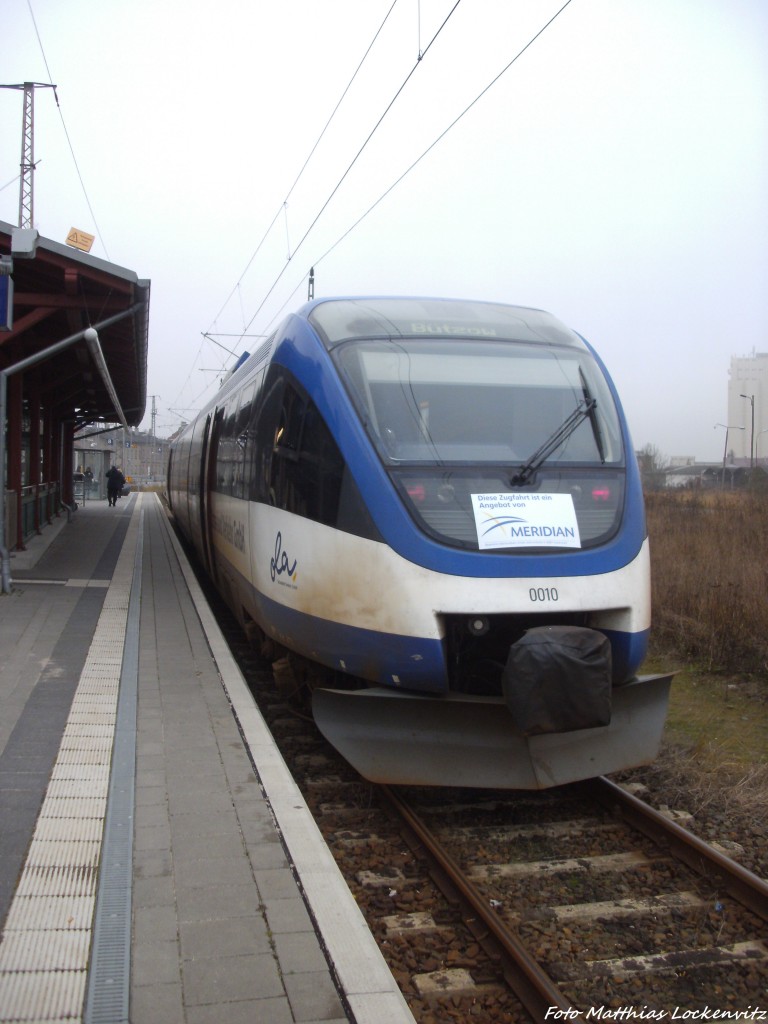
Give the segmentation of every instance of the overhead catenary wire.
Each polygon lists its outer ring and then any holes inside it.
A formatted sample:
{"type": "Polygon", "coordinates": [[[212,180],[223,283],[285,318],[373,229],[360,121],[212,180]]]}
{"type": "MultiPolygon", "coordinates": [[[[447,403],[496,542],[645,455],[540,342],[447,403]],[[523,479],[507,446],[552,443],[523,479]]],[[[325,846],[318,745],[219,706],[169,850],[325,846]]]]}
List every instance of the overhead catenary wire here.
{"type": "MultiPolygon", "coordinates": [[[[0,192],[4,191],[7,188],[14,184],[18,183],[21,176],[20,174],[17,174],[12,178],[4,185],[0,186],[0,192]]],[[[35,167],[36,165],[42,161],[36,161],[35,167]]]]}
{"type": "MultiPolygon", "coordinates": [[[[452,130],[478,102],[482,99],[516,62],[541,36],[570,4],[573,0],[566,1],[535,35],[528,41],[506,65],[430,144],[376,200],[333,244],[327,251],[313,261],[313,267],[317,267],[346,237],[362,223],[367,217],[418,165],[452,130]]],[[[292,294],[297,290],[301,283],[300,281],[292,294]]]]}
{"type": "MultiPolygon", "coordinates": [[[[242,282],[280,217],[284,212],[289,199],[305,172],[311,160],[363,66],[399,0],[392,0],[391,4],[368,46],[310,150],[283,201],[277,209],[240,276],[228,295],[219,311],[213,319],[207,331],[202,333],[204,339],[209,339],[213,327],[239,289],[242,282]]],[[[194,366],[202,353],[202,343],[188,375],[178,395],[180,395],[189,382],[194,366]]],[[[248,328],[243,314],[244,329],[239,336],[240,340],[247,336],[248,328]]],[[[195,403],[205,394],[206,388],[195,397],[195,403]]]]}
{"type": "MultiPolygon", "coordinates": [[[[566,0],[563,4],[488,83],[474,98],[422,152],[320,257],[312,262],[314,268],[329,256],[429,154],[503,77],[570,5],[571,0],[566,0]]],[[[378,121],[342,177],[293,252],[294,257],[310,232],[380,124],[405,86],[423,57],[458,5],[458,0],[423,53],[419,52],[419,59],[378,121]]],[[[241,341],[289,266],[287,262],[274,281],[240,336],[241,341]]],[[[269,328],[280,315],[304,282],[305,274],[299,281],[280,307],[273,315],[263,334],[269,334],[269,328]]],[[[280,214],[278,209],[272,224],[276,221],[280,214]]]]}
{"type": "MultiPolygon", "coordinates": [[[[241,339],[246,336],[251,325],[256,318],[298,251],[302,246],[310,233],[358,160],[426,55],[462,1],[456,0],[424,50],[419,49],[417,60],[374,125],[361,146],[295,247],[275,279],[251,318],[244,327],[241,339]]],[[[366,51],[349,83],[331,115],[289,192],[293,191],[317,146],[368,55],[398,0],[394,0],[374,37],[366,51]]],[[[276,212],[266,232],[243,273],[216,318],[217,319],[232,297],[285,206],[284,202],[276,212]]]]}
{"type": "Polygon", "coordinates": [[[53,80],[33,10],[31,0],[27,0],[27,4],[50,84],[53,89],[54,96],[64,132],[80,185],[93,222],[95,232],[103,247],[107,260],[112,261],[96,218],[74,150],[72,142],[65,122],[56,87],[53,83],[53,80]]]}
{"type": "Polygon", "coordinates": [[[212,324],[219,318],[239,287],[281,214],[287,207],[288,202],[307,168],[311,160],[363,66],[399,0],[393,0],[389,8],[332,111],[321,131],[311,148],[279,208],[268,226],[236,283],[230,292],[221,308],[214,318],[212,324]]]}
{"type": "Polygon", "coordinates": [[[250,327],[279,282],[293,258],[302,246],[324,212],[353,168],[414,74],[460,4],[462,0],[455,0],[455,2],[424,50],[419,55],[415,63],[376,122],[366,138],[311,222],[293,251],[291,260],[287,261],[272,283],[247,325],[246,330],[250,327]]]}
{"type": "MultiPolygon", "coordinates": [[[[490,90],[528,49],[532,46],[570,4],[572,0],[567,0],[535,35],[526,43],[504,67],[423,151],[377,199],[346,230],[326,251],[311,263],[314,269],[339,246],[418,165],[450,132],[464,117],[490,90]]],[[[277,319],[304,282],[303,275],[293,290],[286,298],[279,310],[274,314],[270,323],[277,319]]]]}

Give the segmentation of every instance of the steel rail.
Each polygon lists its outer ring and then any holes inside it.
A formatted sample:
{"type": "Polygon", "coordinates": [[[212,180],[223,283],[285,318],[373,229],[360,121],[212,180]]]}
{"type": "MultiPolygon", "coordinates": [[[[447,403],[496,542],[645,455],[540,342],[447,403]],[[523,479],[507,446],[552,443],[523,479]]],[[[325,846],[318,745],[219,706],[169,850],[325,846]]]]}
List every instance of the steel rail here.
{"type": "Polygon", "coordinates": [[[466,877],[460,867],[443,848],[434,836],[407,804],[388,785],[380,785],[378,789],[422,845],[470,909],[483,922],[499,949],[505,979],[535,1021],[546,1020],[548,1010],[573,1011],[573,1006],[567,1001],[559,988],[536,961],[514,933],[510,931],[482,894],[466,877]]]}
{"type": "Polygon", "coordinates": [[[655,842],[667,845],[675,856],[700,875],[717,879],[731,896],[748,909],[768,921],[768,883],[681,826],[605,777],[598,777],[590,782],[596,798],[605,806],[618,810],[624,820],[655,842]]]}

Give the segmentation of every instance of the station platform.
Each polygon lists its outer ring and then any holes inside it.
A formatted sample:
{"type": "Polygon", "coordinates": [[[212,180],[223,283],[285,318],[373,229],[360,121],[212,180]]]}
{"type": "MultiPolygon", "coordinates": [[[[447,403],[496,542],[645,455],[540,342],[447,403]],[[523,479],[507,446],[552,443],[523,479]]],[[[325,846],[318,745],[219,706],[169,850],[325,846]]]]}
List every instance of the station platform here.
{"type": "Polygon", "coordinates": [[[11,557],[12,592],[0,598],[0,1022],[129,1022],[133,1024],[278,1024],[349,1021],[358,1024],[413,1024],[413,1018],[273,741],[208,607],[156,495],[136,492],[112,509],[105,501],[88,502],[11,557]]]}

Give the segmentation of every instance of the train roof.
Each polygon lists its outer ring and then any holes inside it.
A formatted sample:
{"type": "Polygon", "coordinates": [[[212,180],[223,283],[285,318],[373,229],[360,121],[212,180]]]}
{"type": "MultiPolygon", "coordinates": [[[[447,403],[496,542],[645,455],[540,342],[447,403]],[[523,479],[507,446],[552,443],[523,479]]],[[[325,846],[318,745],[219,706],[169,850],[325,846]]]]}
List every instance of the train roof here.
{"type": "MultiPolygon", "coordinates": [[[[388,339],[393,337],[424,338],[450,338],[513,341],[584,349],[588,347],[580,336],[548,312],[536,308],[473,300],[414,297],[362,296],[320,298],[306,304],[286,319],[284,326],[295,316],[306,320],[329,350],[346,341],[388,339]]],[[[277,329],[253,355],[243,354],[215,396],[202,411],[220,403],[247,378],[254,368],[270,353],[277,329]]]]}
{"type": "Polygon", "coordinates": [[[548,312],[533,308],[480,301],[407,297],[321,298],[301,310],[329,349],[344,341],[400,337],[448,338],[457,337],[484,340],[510,340],[562,346],[585,347],[582,339],[548,312]]]}

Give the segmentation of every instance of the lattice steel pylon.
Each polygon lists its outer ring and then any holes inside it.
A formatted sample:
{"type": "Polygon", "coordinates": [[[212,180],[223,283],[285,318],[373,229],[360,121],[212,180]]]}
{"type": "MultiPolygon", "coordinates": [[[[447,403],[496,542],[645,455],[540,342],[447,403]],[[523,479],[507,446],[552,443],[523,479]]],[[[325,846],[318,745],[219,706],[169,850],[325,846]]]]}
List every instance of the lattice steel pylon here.
{"type": "Polygon", "coordinates": [[[33,176],[35,168],[34,153],[34,88],[49,88],[56,89],[55,85],[47,83],[26,82],[22,84],[0,85],[0,88],[16,89],[24,91],[20,175],[20,192],[18,226],[22,228],[32,228],[34,220],[34,197],[33,176]]]}
{"type": "Polygon", "coordinates": [[[34,83],[26,82],[23,87],[24,94],[22,132],[19,213],[18,225],[22,228],[32,228],[34,219],[34,200],[33,175],[35,166],[34,160],[34,83]]]}

